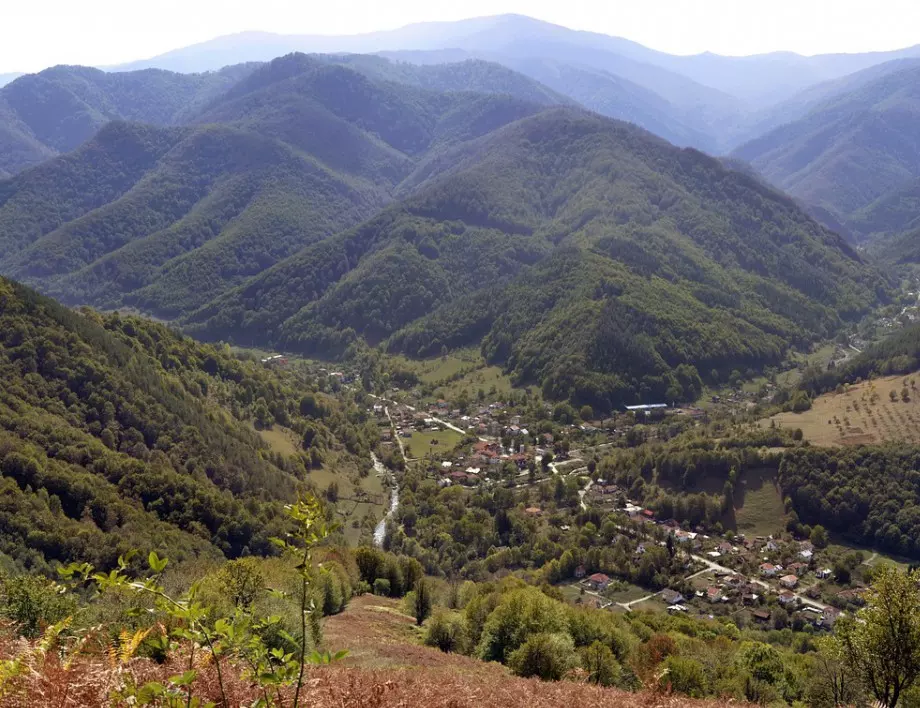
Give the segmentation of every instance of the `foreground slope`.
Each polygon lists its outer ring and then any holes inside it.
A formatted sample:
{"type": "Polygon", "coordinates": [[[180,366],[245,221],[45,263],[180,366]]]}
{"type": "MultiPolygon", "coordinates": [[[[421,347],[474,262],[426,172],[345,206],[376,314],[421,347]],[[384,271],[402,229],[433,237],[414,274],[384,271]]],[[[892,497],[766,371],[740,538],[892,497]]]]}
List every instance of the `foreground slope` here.
{"type": "MultiPolygon", "coordinates": [[[[223,351],[195,343],[147,320],[73,312],[6,279],[0,279],[0,470],[3,476],[0,510],[0,557],[8,564],[46,572],[53,562],[85,561],[109,568],[125,551],[157,549],[179,560],[194,556],[215,557],[273,553],[268,538],[284,530],[282,503],[293,498],[312,462],[273,455],[246,421],[259,416],[258,401],[270,400],[270,417],[294,428],[306,424],[298,410],[299,395],[277,374],[234,359],[223,351]]],[[[338,446],[333,428],[346,433],[335,407],[329,407],[324,419],[314,422],[325,445],[338,446]]],[[[356,442],[364,433],[352,430],[356,442]]]]}
{"type": "Polygon", "coordinates": [[[855,316],[876,299],[879,279],[841,240],[812,221],[791,200],[693,150],[680,150],[634,127],[561,107],[546,111],[440,155],[420,167],[404,184],[420,190],[364,224],[306,249],[190,316],[186,324],[198,335],[249,343],[261,341],[312,354],[340,354],[358,336],[417,357],[437,354],[443,348],[481,345],[487,358],[512,370],[519,379],[540,382],[550,395],[584,401],[602,409],[643,396],[690,396],[696,380],[684,363],[707,375],[778,360],[786,347],[832,331],[841,318],[855,316]]]}

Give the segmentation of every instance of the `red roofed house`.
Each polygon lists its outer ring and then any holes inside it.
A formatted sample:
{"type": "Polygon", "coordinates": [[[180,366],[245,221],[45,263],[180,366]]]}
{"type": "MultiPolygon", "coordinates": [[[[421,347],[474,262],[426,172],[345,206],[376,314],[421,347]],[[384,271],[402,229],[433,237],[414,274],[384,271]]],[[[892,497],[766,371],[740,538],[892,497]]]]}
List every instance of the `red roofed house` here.
{"type": "Polygon", "coordinates": [[[762,563],[759,567],[761,575],[767,577],[774,577],[778,569],[775,565],[768,563],[762,563]]]}
{"type": "Polygon", "coordinates": [[[780,583],[783,587],[790,588],[790,589],[795,588],[798,583],[798,577],[794,575],[791,574],[783,576],[780,580],[780,583]]]}
{"type": "Polygon", "coordinates": [[[610,584],[611,580],[607,575],[600,573],[595,573],[587,578],[584,582],[588,586],[598,591],[603,591],[610,584]]]}

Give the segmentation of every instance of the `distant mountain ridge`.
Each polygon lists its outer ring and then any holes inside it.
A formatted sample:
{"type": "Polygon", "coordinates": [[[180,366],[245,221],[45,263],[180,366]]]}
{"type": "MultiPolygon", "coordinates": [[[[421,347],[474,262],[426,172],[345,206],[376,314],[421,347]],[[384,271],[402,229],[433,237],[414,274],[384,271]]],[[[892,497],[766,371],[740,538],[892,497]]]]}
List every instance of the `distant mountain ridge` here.
{"type": "Polygon", "coordinates": [[[521,46],[522,42],[532,42],[538,46],[548,43],[572,43],[589,50],[607,52],[681,74],[694,81],[754,103],[773,102],[792,95],[806,86],[850,74],[891,60],[920,56],[920,44],[899,50],[856,54],[827,54],[808,57],[789,52],[780,52],[742,57],[732,57],[706,53],[688,56],[677,56],[651,49],[631,40],[592,32],[574,30],[522,15],[508,14],[447,22],[432,22],[413,24],[394,30],[342,36],[303,35],[282,35],[260,32],[249,32],[222,37],[117,67],[121,70],[154,67],[186,72],[212,70],[241,61],[263,61],[291,51],[330,53],[337,52],[367,53],[404,50],[434,50],[457,49],[503,53],[514,56],[550,57],[545,53],[521,46]],[[786,84],[780,90],[776,83],[786,84]]]}
{"type": "Polygon", "coordinates": [[[130,73],[110,73],[86,67],[53,67],[37,74],[25,75],[0,88],[0,173],[13,174],[27,167],[35,165],[57,154],[74,150],[93,136],[111,120],[131,120],[160,125],[177,125],[207,101],[228,88],[252,68],[245,65],[237,65],[214,73],[193,75],[181,74],[154,69],[130,73]]]}
{"type": "MultiPolygon", "coordinates": [[[[920,61],[903,61],[870,70],[866,75],[856,75],[833,87],[830,94],[799,119],[775,129],[739,147],[732,155],[749,162],[770,181],[800,199],[827,222],[836,222],[856,240],[870,239],[877,233],[898,230],[891,214],[899,192],[912,189],[920,174],[920,61]]],[[[911,215],[901,216],[909,222],[911,215]]]]}

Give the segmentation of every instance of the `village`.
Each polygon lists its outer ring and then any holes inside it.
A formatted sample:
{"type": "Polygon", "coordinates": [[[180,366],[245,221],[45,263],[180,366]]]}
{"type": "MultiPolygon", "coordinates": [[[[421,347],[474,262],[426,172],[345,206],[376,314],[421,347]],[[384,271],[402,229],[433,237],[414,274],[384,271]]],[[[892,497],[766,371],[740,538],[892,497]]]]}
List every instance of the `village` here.
{"type": "Polygon", "coordinates": [[[657,519],[654,511],[629,500],[627,491],[596,477],[597,456],[637,427],[636,421],[699,420],[706,414],[699,409],[668,410],[661,406],[637,406],[605,424],[553,424],[553,432],[539,432],[549,426],[528,421],[515,409],[497,401],[464,413],[439,400],[423,410],[378,398],[372,406],[380,428],[381,445],[385,449],[399,448],[409,463],[422,466],[442,486],[506,486],[526,493],[554,480],[563,480],[578,490],[570,510],[536,502],[527,494],[524,513],[567,532],[575,523],[571,516],[590,507],[620,516],[624,521],[610,542],[627,541],[637,564],[652,547],[664,548],[684,559],[685,575],[659,590],[633,586],[603,573],[589,573],[580,565],[566,583],[573,601],[616,611],[651,608],[706,617],[730,617],[739,622],[771,628],[830,630],[842,612],[860,606],[864,590],[840,576],[863,561],[860,555],[843,562],[807,539],[795,539],[787,535],[745,537],[744,533],[706,534],[702,528],[689,529],[670,519],[657,519]],[[410,445],[417,438],[425,441],[423,446],[410,445]]]}

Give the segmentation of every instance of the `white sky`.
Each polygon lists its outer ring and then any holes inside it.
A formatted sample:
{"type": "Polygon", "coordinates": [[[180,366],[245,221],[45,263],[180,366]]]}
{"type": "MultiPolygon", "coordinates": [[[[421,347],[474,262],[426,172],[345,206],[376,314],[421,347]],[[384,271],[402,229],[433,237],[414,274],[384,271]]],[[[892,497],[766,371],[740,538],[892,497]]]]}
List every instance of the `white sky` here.
{"type": "Polygon", "coordinates": [[[0,71],[36,71],[57,63],[105,65],[140,59],[218,36],[246,30],[261,30],[282,33],[346,34],[394,28],[417,21],[442,20],[515,12],[571,27],[626,37],[656,49],[684,55],[703,51],[739,55],[785,50],[807,54],[894,49],[920,43],[920,0],[592,0],[465,0],[452,2],[421,0],[149,0],[0,0],[0,71]]]}

